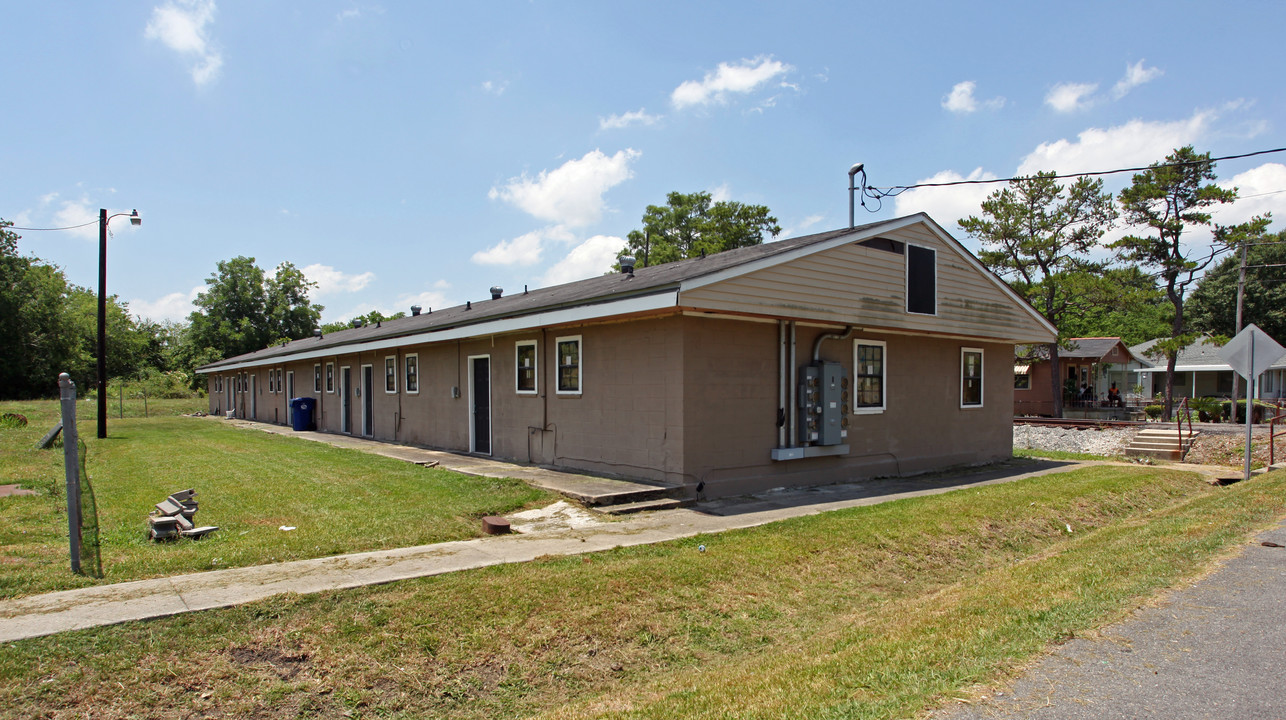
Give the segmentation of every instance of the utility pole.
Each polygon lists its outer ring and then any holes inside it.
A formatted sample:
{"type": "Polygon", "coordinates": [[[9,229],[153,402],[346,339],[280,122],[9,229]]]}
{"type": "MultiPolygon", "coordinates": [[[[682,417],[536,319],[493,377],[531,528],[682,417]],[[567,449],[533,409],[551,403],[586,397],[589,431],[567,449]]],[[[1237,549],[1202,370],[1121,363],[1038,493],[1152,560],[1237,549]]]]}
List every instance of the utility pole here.
{"type": "MultiPolygon", "coordinates": [[[[1243,330],[1243,313],[1245,278],[1247,266],[1247,251],[1248,239],[1243,238],[1241,243],[1239,275],[1237,287],[1237,293],[1234,336],[1243,330]]],[[[1240,375],[1233,371],[1232,384],[1231,420],[1235,423],[1236,407],[1240,392],[1240,375]]],[[[1246,416],[1247,426],[1251,424],[1253,410],[1250,405],[1248,386],[1246,416]]]]}

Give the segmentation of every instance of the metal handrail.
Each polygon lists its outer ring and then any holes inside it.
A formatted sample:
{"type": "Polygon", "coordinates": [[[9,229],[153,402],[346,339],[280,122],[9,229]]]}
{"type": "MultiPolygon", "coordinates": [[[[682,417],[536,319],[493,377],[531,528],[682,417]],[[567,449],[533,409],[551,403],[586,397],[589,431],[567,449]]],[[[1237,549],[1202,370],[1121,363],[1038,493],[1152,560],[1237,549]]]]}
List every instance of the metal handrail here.
{"type": "Polygon", "coordinates": [[[1192,412],[1188,404],[1188,398],[1184,397],[1181,401],[1178,410],[1178,414],[1176,421],[1178,432],[1180,448],[1180,463],[1185,460],[1190,447],[1184,444],[1183,435],[1183,423],[1185,416],[1188,424],[1188,433],[1190,440],[1193,434],[1191,418],[1192,412]]]}
{"type": "Polygon", "coordinates": [[[1277,404],[1278,414],[1273,417],[1269,420],[1269,466],[1275,465],[1275,441],[1278,436],[1286,436],[1286,428],[1280,431],[1276,430],[1279,420],[1286,424],[1286,412],[1282,412],[1283,406],[1280,400],[1277,404]]]}

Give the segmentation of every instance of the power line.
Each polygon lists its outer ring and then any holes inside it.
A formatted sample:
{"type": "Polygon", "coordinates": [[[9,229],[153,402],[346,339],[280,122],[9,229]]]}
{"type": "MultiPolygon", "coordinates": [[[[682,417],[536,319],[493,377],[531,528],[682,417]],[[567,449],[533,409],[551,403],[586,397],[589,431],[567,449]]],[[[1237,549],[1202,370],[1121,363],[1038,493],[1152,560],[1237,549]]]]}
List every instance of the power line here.
{"type": "Polygon", "coordinates": [[[76,229],[96,224],[100,221],[96,219],[91,221],[78,225],[64,227],[48,228],[18,227],[16,226],[7,226],[7,229],[26,231],[56,231],[76,229]]]}
{"type": "MultiPolygon", "coordinates": [[[[908,185],[897,185],[884,188],[866,185],[867,176],[864,168],[858,171],[862,177],[861,188],[862,206],[870,212],[878,212],[885,197],[896,197],[907,190],[921,188],[1005,183],[1026,179],[1022,176],[1003,178],[920,183],[908,185]],[[867,197],[881,204],[874,209],[868,208],[864,202],[867,197]]],[[[1238,159],[1282,152],[1286,152],[1286,147],[1277,148],[1221,157],[1176,163],[1165,163],[1148,166],[1052,175],[1050,179],[1099,176],[1131,172],[1139,172],[1168,167],[1211,164],[1225,160],[1238,159]]],[[[1273,193],[1261,193],[1265,195],[1273,193]]]]}

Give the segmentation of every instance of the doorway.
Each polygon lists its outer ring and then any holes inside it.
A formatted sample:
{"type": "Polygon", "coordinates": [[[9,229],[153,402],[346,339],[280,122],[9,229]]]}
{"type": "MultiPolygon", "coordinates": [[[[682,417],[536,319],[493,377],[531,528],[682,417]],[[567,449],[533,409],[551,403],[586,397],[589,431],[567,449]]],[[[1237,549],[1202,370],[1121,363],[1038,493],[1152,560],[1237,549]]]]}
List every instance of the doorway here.
{"type": "Polygon", "coordinates": [[[342,366],[340,370],[339,389],[341,406],[340,413],[340,432],[347,434],[352,434],[351,423],[351,367],[347,366],[342,366]]]}
{"type": "Polygon", "coordinates": [[[373,395],[372,391],[373,381],[373,365],[361,365],[360,403],[362,410],[362,430],[361,434],[365,437],[373,437],[373,395]]]}
{"type": "Polygon", "coordinates": [[[491,455],[490,366],[490,356],[469,356],[470,452],[491,455]]]}
{"type": "Polygon", "coordinates": [[[286,390],[284,399],[286,410],[287,424],[293,426],[293,413],[292,400],[294,396],[293,385],[293,381],[294,371],[286,371],[286,390]]]}

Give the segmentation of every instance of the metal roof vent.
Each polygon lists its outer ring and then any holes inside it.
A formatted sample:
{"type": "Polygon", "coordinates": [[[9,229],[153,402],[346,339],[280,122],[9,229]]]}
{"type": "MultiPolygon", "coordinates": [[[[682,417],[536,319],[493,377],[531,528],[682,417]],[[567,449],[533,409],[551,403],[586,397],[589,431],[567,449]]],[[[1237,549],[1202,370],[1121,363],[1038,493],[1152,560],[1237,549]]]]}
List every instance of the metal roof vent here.
{"type": "Polygon", "coordinates": [[[636,258],[630,255],[626,255],[619,258],[619,262],[622,272],[633,276],[636,264],[636,258]]]}
{"type": "Polygon", "coordinates": [[[362,318],[354,318],[351,322],[352,328],[360,328],[364,324],[362,318]]]}
{"type": "Polygon", "coordinates": [[[412,317],[420,315],[422,310],[422,306],[418,305],[412,305],[410,309],[412,317]]]}
{"type": "Polygon", "coordinates": [[[323,333],[321,329],[314,329],[313,334],[316,338],[321,339],[323,338],[323,333]]]}
{"type": "Polygon", "coordinates": [[[503,293],[503,288],[499,286],[492,286],[490,289],[491,297],[493,300],[500,299],[503,293]]]}

